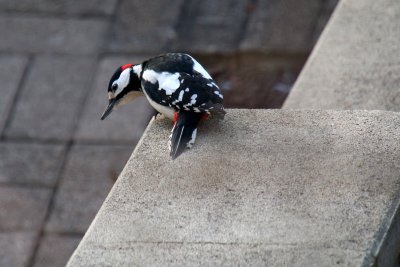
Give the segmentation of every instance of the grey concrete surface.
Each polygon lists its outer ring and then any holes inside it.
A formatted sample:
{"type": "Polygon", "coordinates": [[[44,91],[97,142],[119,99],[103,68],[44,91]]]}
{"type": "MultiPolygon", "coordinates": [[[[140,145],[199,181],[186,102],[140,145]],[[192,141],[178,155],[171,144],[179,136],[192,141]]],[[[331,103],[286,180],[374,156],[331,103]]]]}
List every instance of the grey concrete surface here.
{"type": "Polygon", "coordinates": [[[374,258],[386,236],[382,230],[390,227],[400,188],[398,159],[400,155],[399,142],[400,113],[379,111],[335,111],[229,110],[223,122],[205,122],[199,129],[195,146],[174,161],[169,158],[167,144],[171,124],[164,120],[155,120],[145,133],[82,241],[69,262],[69,266],[144,265],[219,265],[318,266],[360,266],[363,262],[367,265],[374,263],[374,258]]]}
{"type": "Polygon", "coordinates": [[[11,108],[11,105],[18,89],[19,83],[22,76],[28,60],[25,57],[17,56],[0,55],[0,83],[2,87],[0,101],[0,135],[1,135],[11,108]]]}
{"type": "Polygon", "coordinates": [[[177,29],[177,35],[172,45],[172,50],[179,51],[207,52],[212,53],[218,52],[223,53],[232,52],[238,49],[238,44],[243,35],[244,27],[251,11],[248,0],[243,0],[215,1],[211,0],[201,1],[190,0],[185,3],[177,29]]]}
{"type": "Polygon", "coordinates": [[[313,44],[311,41],[315,26],[319,16],[319,11],[322,6],[324,1],[293,0],[288,0],[284,1],[260,1],[259,6],[256,10],[254,15],[250,19],[243,40],[241,41],[240,48],[245,51],[250,50],[256,51],[260,49],[270,52],[290,51],[292,53],[303,53],[311,50],[313,44]],[[284,35],[280,34],[284,31],[284,35]]]}
{"type": "Polygon", "coordinates": [[[360,1],[341,1],[334,14],[329,24],[315,48],[285,104],[283,108],[330,109],[371,109],[400,111],[400,90],[399,79],[400,67],[397,55],[400,54],[400,48],[397,37],[400,33],[400,28],[398,22],[400,7],[397,0],[372,1],[374,0],[360,1]]]}
{"type": "Polygon", "coordinates": [[[11,231],[16,231],[27,230],[34,231],[40,229],[46,214],[47,204],[50,197],[50,190],[41,188],[23,188],[15,186],[2,186],[0,189],[0,232],[11,231]]]}
{"type": "Polygon", "coordinates": [[[91,90],[81,118],[75,138],[79,142],[90,142],[97,141],[121,143],[127,143],[136,144],[140,138],[151,117],[155,113],[144,97],[138,98],[132,104],[124,106],[115,111],[105,120],[101,121],[100,117],[108,104],[107,91],[110,75],[120,66],[127,63],[140,63],[146,59],[143,57],[120,57],[109,57],[104,59],[99,63],[99,67],[96,76],[93,87],[91,90]]]}
{"type": "Polygon", "coordinates": [[[18,1],[8,0],[0,0],[0,9],[4,12],[18,12],[31,13],[54,14],[83,15],[111,15],[114,11],[116,4],[117,0],[90,0],[80,1],[78,5],[75,0],[54,0],[50,1],[46,0],[37,0],[33,1],[29,0],[22,0],[18,1]]]}
{"type": "Polygon", "coordinates": [[[40,185],[49,187],[55,185],[56,180],[61,164],[65,148],[61,145],[38,144],[24,143],[20,143],[0,142],[0,154],[2,158],[0,162],[0,184],[40,185]]]}
{"type": "Polygon", "coordinates": [[[69,57],[42,56],[35,60],[22,89],[18,103],[14,111],[13,120],[9,129],[6,129],[6,136],[10,136],[24,138],[31,138],[59,140],[66,140],[71,138],[73,129],[74,122],[78,119],[77,116],[87,89],[90,85],[93,73],[94,61],[88,58],[80,57],[73,58],[69,57]]]}
{"type": "Polygon", "coordinates": [[[50,266],[65,266],[65,259],[68,259],[73,252],[77,246],[82,237],[83,236],[78,235],[74,236],[64,235],[50,234],[46,234],[43,238],[43,240],[40,246],[34,265],[35,267],[50,266]]]}
{"type": "Polygon", "coordinates": [[[63,176],[61,180],[52,213],[46,225],[46,232],[61,232],[84,233],[104,200],[122,168],[125,164],[134,146],[105,146],[79,145],[73,147],[70,153],[70,156],[66,164],[63,176]]]}
{"type": "Polygon", "coordinates": [[[27,266],[29,263],[29,259],[32,253],[37,235],[37,233],[33,231],[29,231],[27,232],[0,232],[0,248],[1,246],[0,255],[0,266],[27,266]]]}
{"type": "Polygon", "coordinates": [[[93,55],[99,52],[104,40],[107,27],[106,21],[102,19],[90,18],[75,19],[48,17],[43,17],[24,15],[19,16],[8,14],[0,14],[0,30],[3,36],[0,45],[0,50],[13,52],[34,53],[43,53],[58,52],[70,54],[89,54],[93,55]]]}
{"type": "Polygon", "coordinates": [[[160,53],[166,49],[169,42],[176,38],[176,32],[175,27],[179,20],[180,11],[184,1],[183,0],[161,1],[149,1],[145,2],[140,0],[122,0],[121,4],[116,14],[116,22],[113,26],[113,34],[108,43],[109,50],[115,52],[131,52],[133,51],[143,53],[160,53]]]}

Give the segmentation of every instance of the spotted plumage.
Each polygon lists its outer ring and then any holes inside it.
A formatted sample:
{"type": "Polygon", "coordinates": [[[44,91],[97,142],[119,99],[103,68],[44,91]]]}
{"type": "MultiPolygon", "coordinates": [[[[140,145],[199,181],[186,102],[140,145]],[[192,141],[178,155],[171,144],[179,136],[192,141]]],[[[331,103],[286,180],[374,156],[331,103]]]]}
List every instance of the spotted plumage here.
{"type": "Polygon", "coordinates": [[[136,97],[141,93],[145,95],[149,102],[157,111],[174,120],[174,125],[170,139],[170,152],[173,159],[181,154],[187,146],[189,149],[193,144],[195,140],[197,131],[197,126],[201,119],[208,116],[220,118],[224,118],[225,112],[223,106],[223,96],[219,88],[213,79],[201,65],[190,55],[178,53],[171,53],[149,59],[140,64],[135,65],[127,64],[117,69],[110,81],[108,91],[110,104],[102,116],[102,120],[116,107],[130,101],[136,97]]]}

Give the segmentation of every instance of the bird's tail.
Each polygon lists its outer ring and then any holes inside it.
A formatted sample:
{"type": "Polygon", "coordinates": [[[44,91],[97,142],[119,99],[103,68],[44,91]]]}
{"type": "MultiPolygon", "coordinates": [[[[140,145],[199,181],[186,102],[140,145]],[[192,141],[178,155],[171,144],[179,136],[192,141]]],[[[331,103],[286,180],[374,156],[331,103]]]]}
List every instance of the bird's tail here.
{"type": "Polygon", "coordinates": [[[197,126],[201,119],[203,115],[201,113],[185,112],[180,111],[177,115],[178,115],[177,120],[171,132],[169,145],[170,151],[170,155],[173,159],[177,158],[181,154],[182,154],[185,148],[191,148],[194,143],[196,137],[197,131],[197,126]]]}

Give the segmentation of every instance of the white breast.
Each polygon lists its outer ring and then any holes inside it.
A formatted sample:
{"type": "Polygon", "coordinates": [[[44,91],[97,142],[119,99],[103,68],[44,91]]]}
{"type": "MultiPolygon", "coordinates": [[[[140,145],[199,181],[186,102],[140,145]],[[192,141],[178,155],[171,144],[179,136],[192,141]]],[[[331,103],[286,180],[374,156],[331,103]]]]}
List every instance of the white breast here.
{"type": "Polygon", "coordinates": [[[174,112],[175,112],[173,108],[166,106],[161,105],[152,100],[145,92],[144,89],[143,91],[151,106],[157,110],[157,111],[161,113],[166,117],[172,120],[173,120],[174,116],[174,112]]]}

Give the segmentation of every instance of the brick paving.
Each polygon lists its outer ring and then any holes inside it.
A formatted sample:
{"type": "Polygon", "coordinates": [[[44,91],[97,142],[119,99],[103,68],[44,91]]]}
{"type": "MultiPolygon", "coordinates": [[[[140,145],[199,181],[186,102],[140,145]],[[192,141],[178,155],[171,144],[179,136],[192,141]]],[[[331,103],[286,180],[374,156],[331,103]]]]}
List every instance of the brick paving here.
{"type": "Polygon", "coordinates": [[[189,1],[91,0],[78,2],[70,0],[36,1],[23,0],[19,1],[0,0],[0,81],[1,85],[0,110],[0,266],[63,266],[79,242],[127,160],[153,113],[144,99],[138,100],[135,104],[124,107],[104,121],[98,120],[107,102],[105,91],[110,75],[118,65],[129,62],[139,62],[146,57],[164,52],[179,51],[192,53],[203,62],[224,90],[227,107],[279,108],[285,98],[337,1],[297,0],[283,1],[269,0],[189,1]]]}

